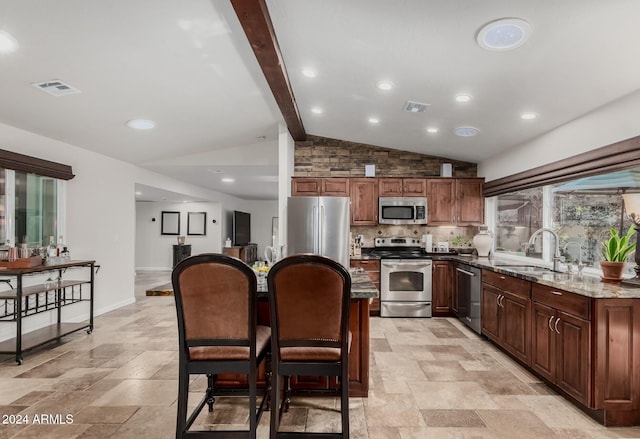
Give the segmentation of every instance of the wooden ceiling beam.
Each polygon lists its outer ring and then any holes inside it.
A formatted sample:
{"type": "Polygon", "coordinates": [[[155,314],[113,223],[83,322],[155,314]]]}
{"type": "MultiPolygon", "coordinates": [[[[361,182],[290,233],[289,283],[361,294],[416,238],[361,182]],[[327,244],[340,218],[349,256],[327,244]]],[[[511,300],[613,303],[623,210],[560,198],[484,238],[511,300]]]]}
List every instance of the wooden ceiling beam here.
{"type": "Polygon", "coordinates": [[[265,0],[230,0],[237,16],[278,105],[293,139],[297,141],[306,141],[306,134],[282,57],[281,53],[265,0]]]}

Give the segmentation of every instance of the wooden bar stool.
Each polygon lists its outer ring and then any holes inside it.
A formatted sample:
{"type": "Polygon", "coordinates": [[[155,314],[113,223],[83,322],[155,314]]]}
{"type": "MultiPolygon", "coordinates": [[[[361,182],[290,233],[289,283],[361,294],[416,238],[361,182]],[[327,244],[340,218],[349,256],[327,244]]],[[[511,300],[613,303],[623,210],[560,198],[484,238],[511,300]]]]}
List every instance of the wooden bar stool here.
{"type": "Polygon", "coordinates": [[[256,275],[251,268],[238,259],[218,254],[203,254],[187,258],[178,263],[171,274],[176,304],[179,336],[179,384],[177,408],[176,438],[192,437],[255,438],[258,423],[265,406],[268,394],[268,383],[259,407],[257,407],[257,371],[259,364],[269,356],[271,331],[269,327],[257,325],[256,275]],[[222,373],[240,373],[248,375],[249,389],[249,430],[190,431],[189,429],[206,403],[213,412],[215,376],[222,373]],[[191,374],[205,374],[208,380],[208,387],[203,398],[187,419],[187,409],[190,378],[191,374]]]}
{"type": "Polygon", "coordinates": [[[315,255],[294,255],[281,260],[269,270],[268,283],[272,332],[272,370],[270,439],[303,436],[329,438],[349,438],[348,361],[350,341],[349,322],[351,279],[347,270],[340,264],[326,257],[315,255]],[[287,392],[289,377],[298,375],[335,376],[339,378],[339,388],[341,407],[342,433],[308,433],[278,432],[280,419],[289,401],[281,402],[280,385],[282,375],[287,381],[287,392]]]}

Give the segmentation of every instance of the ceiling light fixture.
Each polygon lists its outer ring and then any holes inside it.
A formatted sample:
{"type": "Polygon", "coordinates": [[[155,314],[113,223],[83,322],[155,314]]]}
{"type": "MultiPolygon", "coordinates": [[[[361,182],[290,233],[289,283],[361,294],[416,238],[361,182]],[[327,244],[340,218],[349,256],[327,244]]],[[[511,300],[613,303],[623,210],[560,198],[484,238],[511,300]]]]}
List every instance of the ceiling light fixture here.
{"type": "Polygon", "coordinates": [[[503,18],[491,22],[482,27],[476,36],[476,40],[480,47],[486,50],[493,51],[504,51],[514,49],[523,44],[530,37],[531,29],[529,23],[524,20],[517,18],[503,18]]]}
{"type": "Polygon", "coordinates": [[[455,135],[462,137],[471,137],[476,135],[480,132],[477,128],[473,127],[458,127],[453,130],[453,131],[455,135]]]}
{"type": "Polygon", "coordinates": [[[426,129],[428,133],[433,134],[435,134],[439,132],[439,129],[436,127],[429,127],[426,129]]]}
{"type": "Polygon", "coordinates": [[[471,101],[472,100],[472,96],[468,94],[457,94],[455,97],[456,102],[461,103],[466,103],[471,101]]]}
{"type": "Polygon", "coordinates": [[[134,119],[127,122],[127,126],[133,129],[142,130],[148,130],[154,128],[156,124],[153,120],[141,119],[134,119]]]}
{"type": "Polygon", "coordinates": [[[370,117],[368,120],[369,123],[372,124],[377,124],[381,121],[378,118],[374,117],[370,117]]]}
{"type": "Polygon", "coordinates": [[[533,112],[525,112],[520,115],[520,118],[524,120],[532,120],[537,118],[537,114],[533,112]]]}
{"type": "Polygon", "coordinates": [[[302,70],[302,74],[306,77],[310,78],[314,78],[317,76],[317,72],[313,69],[309,68],[303,68],[302,70]]]}
{"type": "Polygon", "coordinates": [[[19,47],[18,41],[9,33],[3,30],[0,30],[0,53],[10,53],[16,51],[19,47]]]}
{"type": "Polygon", "coordinates": [[[225,183],[233,183],[235,180],[233,178],[225,177],[226,178],[222,178],[221,181],[225,183]]]}
{"type": "Polygon", "coordinates": [[[394,88],[394,84],[392,82],[383,80],[384,81],[379,81],[377,84],[377,88],[383,91],[388,91],[394,88]]]}
{"type": "Polygon", "coordinates": [[[313,107],[312,109],[311,107],[311,112],[315,114],[323,114],[323,109],[318,107],[313,107]]]}

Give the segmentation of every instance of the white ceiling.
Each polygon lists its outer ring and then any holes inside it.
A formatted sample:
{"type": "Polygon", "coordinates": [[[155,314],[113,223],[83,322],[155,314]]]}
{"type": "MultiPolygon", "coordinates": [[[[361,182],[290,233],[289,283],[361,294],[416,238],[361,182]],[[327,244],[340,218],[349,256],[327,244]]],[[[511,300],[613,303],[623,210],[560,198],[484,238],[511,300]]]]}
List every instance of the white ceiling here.
{"type": "MultiPolygon", "coordinates": [[[[480,161],[557,127],[640,88],[640,59],[638,55],[640,0],[447,0],[266,0],[307,133],[475,162],[480,161]],[[476,45],[475,35],[483,24],[504,16],[527,19],[534,33],[522,47],[508,52],[487,52],[476,45]],[[430,104],[425,113],[412,114],[401,111],[407,99],[430,104]],[[472,138],[457,138],[450,131],[460,125],[478,127],[480,134],[472,138]],[[376,90],[376,82],[385,78],[397,86],[387,93],[376,90]],[[473,95],[471,103],[455,104],[453,95],[463,92],[473,95]],[[314,80],[301,75],[302,67],[314,67],[319,74],[314,80]],[[519,113],[526,110],[540,114],[534,121],[519,120],[519,113]],[[437,125],[441,131],[435,135],[426,134],[427,125],[437,125]],[[325,112],[319,116],[310,112],[312,106],[321,106],[325,112]],[[381,121],[373,127],[366,120],[373,115],[381,121]]],[[[42,0],[0,0],[0,28],[11,33],[20,43],[20,51],[0,56],[0,121],[215,190],[250,199],[277,198],[277,124],[282,118],[228,0],[152,0],[88,2],[84,0],[42,0]],[[58,78],[83,91],[79,94],[54,98],[32,87],[31,83],[58,78]],[[124,124],[132,118],[151,118],[158,123],[152,131],[133,131],[124,124]],[[221,176],[235,177],[234,184],[222,184],[221,176]]]]}

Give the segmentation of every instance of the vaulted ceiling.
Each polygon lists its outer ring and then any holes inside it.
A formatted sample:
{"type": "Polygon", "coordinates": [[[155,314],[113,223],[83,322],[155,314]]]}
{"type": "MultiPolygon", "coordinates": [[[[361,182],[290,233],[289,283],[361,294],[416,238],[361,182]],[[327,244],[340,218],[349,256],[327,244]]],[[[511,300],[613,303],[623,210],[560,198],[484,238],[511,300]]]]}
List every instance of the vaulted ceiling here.
{"type": "MultiPolygon", "coordinates": [[[[640,35],[640,2],[633,0],[482,0],[411,0],[396,2],[380,0],[266,0],[267,13],[271,20],[301,124],[306,133],[476,162],[543,134],[640,88],[640,57],[635,56],[640,35]],[[491,51],[480,48],[475,38],[483,25],[504,17],[517,17],[527,21],[532,32],[524,45],[509,51],[491,51]],[[407,100],[428,104],[422,114],[402,111],[407,100]],[[457,127],[475,127],[479,133],[472,137],[458,137],[451,131],[457,127]],[[379,81],[390,81],[394,87],[386,92],[376,88],[379,81]],[[455,102],[456,94],[470,94],[470,102],[455,102]],[[524,120],[519,117],[525,111],[536,113],[537,119],[524,120]],[[315,79],[303,75],[305,67],[316,71],[315,79]],[[439,128],[438,133],[429,133],[426,128],[439,128]]],[[[208,188],[250,199],[277,197],[277,126],[284,119],[230,0],[109,1],[57,0],[54,7],[46,0],[0,0],[0,29],[11,33],[21,44],[17,52],[0,55],[0,122],[120,159],[208,188]],[[59,79],[82,92],[53,98],[31,84],[59,79]],[[134,131],[125,124],[134,118],[153,119],[157,125],[152,130],[134,131]],[[223,176],[236,178],[232,185],[221,182],[223,176]]]]}

